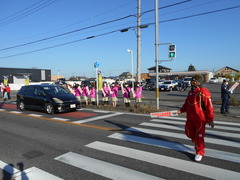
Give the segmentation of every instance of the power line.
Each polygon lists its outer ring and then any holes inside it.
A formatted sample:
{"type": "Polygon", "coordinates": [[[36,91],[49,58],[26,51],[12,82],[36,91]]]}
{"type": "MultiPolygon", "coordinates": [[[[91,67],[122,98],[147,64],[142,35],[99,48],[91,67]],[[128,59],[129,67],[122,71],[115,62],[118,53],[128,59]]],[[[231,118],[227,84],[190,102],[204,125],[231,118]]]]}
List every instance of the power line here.
{"type": "MultiPolygon", "coordinates": [[[[94,38],[111,34],[117,32],[121,31],[121,29],[117,29],[119,30],[115,30],[108,32],[93,36],[89,36],[89,37],[65,43],[40,49],[17,54],[1,57],[0,58],[0,59],[4,59],[17,56],[28,54],[41,51],[50,49],[66,45],[71,44],[85,40],[91,39],[94,38]]],[[[217,10],[201,13],[193,15],[177,18],[161,21],[159,21],[159,23],[163,23],[168,22],[179,20],[195,17],[199,16],[206,15],[210,14],[224,11],[233,9],[240,8],[240,6],[233,6],[235,7],[231,7],[217,10]]],[[[137,27],[135,26],[131,26],[133,27],[128,27],[128,29],[132,29],[137,27]]],[[[148,26],[155,24],[156,23],[149,23],[145,25],[149,25],[148,26]]]]}
{"type": "Polygon", "coordinates": [[[42,0],[38,2],[18,12],[14,14],[4,18],[0,20],[0,26],[3,26],[14,22],[21,19],[34,13],[54,3],[59,0],[49,0],[44,2],[44,0],[42,0]],[[2,21],[4,22],[1,22],[2,21]]]}
{"type": "MultiPolygon", "coordinates": [[[[78,29],[64,33],[60,34],[45,38],[30,42],[22,44],[9,47],[0,49],[0,51],[2,51],[16,48],[20,47],[25,46],[36,43],[48,40],[62,36],[63,36],[74,33],[84,30],[92,28],[103,25],[119,21],[126,19],[130,17],[134,17],[137,15],[133,14],[135,15],[130,15],[120,18],[116,19],[101,23],[86,27],[79,29],[78,29]]],[[[175,3],[171,5],[163,6],[165,7],[160,7],[159,9],[175,6],[181,4],[191,1],[193,0],[185,0],[187,1],[178,2],[180,3],[175,3]]],[[[150,11],[146,11],[146,13],[153,11],[154,10],[148,10],[150,11]]],[[[144,11],[143,13],[145,13],[144,11]]]]}

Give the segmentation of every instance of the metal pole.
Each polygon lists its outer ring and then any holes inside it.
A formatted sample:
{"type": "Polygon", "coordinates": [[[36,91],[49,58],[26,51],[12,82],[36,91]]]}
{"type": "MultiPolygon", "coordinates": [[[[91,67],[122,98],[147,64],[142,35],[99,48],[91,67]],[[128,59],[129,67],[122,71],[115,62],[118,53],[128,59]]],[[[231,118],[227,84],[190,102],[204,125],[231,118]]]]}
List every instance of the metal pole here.
{"type": "Polygon", "coordinates": [[[96,68],[96,91],[97,103],[97,107],[99,105],[99,101],[98,92],[98,86],[99,88],[98,81],[98,69],[96,66],[95,70],[96,68]]]}
{"type": "Polygon", "coordinates": [[[159,65],[158,61],[159,63],[158,58],[159,57],[158,50],[158,41],[159,35],[158,31],[159,33],[158,20],[158,0],[155,0],[155,54],[156,70],[156,108],[159,109],[159,84],[158,80],[159,76],[159,66],[158,63],[159,65]]]}
{"type": "Polygon", "coordinates": [[[137,10],[138,8],[137,19],[137,81],[140,82],[141,80],[141,27],[140,29],[141,21],[141,0],[138,0],[138,5],[137,10]]]}
{"type": "Polygon", "coordinates": [[[133,59],[134,61],[133,55],[133,51],[131,51],[131,55],[132,69],[132,88],[134,88],[134,82],[133,81],[134,77],[134,73],[133,70],[134,72],[133,67],[133,59]]]}

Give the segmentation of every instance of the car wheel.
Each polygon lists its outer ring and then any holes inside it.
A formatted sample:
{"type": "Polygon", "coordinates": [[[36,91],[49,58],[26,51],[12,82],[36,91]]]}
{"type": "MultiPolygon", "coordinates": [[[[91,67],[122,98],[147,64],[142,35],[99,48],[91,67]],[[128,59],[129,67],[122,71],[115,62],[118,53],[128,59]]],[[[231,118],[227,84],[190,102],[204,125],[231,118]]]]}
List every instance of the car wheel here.
{"type": "Polygon", "coordinates": [[[22,110],[21,111],[25,110],[25,105],[23,101],[20,101],[18,104],[18,109],[22,110]]]}
{"type": "Polygon", "coordinates": [[[47,103],[45,106],[46,113],[49,114],[54,114],[54,108],[52,104],[51,103],[47,103]]]}

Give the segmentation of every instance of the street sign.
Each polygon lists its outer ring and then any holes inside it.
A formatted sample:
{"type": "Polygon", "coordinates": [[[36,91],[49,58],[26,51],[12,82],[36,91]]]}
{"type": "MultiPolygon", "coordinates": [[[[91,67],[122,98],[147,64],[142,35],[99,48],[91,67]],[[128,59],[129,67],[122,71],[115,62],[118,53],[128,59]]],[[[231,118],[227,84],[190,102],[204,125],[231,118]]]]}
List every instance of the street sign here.
{"type": "Polygon", "coordinates": [[[94,65],[95,68],[98,68],[99,66],[99,62],[95,62],[94,65]]]}

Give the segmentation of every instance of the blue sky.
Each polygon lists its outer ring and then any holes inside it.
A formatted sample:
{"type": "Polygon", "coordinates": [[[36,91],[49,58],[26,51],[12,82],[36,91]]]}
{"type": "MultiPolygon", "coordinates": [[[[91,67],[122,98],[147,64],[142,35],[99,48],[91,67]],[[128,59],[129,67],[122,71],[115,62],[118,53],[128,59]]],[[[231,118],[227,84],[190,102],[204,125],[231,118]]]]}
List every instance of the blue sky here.
{"type": "MultiPolygon", "coordinates": [[[[52,69],[52,75],[57,75],[59,70],[61,75],[68,77],[73,76],[81,76],[94,77],[95,73],[94,62],[99,62],[101,70],[104,76],[115,76],[127,71],[131,72],[131,57],[127,50],[130,49],[134,51],[134,72],[136,72],[136,65],[137,43],[136,32],[133,28],[123,34],[120,29],[137,26],[136,17],[132,16],[125,18],[130,15],[136,15],[137,11],[137,0],[31,0],[0,0],[0,67],[29,68],[52,69]],[[15,56],[15,55],[42,49],[47,48],[46,50],[15,56]],[[48,48],[75,41],[77,42],[53,48],[48,48]],[[99,24],[119,19],[124,19],[101,25],[99,24]],[[66,34],[53,39],[52,37],[66,33],[66,34]],[[37,5],[44,7],[38,10],[37,5]],[[31,42],[42,40],[36,44],[31,42]],[[87,37],[96,36],[88,40],[87,37]],[[74,33],[68,33],[76,30],[78,30],[74,33]],[[20,45],[20,47],[12,48],[20,45]]],[[[240,8],[235,9],[179,20],[159,23],[159,43],[174,43],[177,47],[177,58],[170,62],[163,62],[162,65],[172,69],[172,71],[186,71],[191,63],[198,70],[206,70],[215,71],[223,67],[228,66],[240,70],[240,56],[239,52],[240,30],[240,8]]],[[[232,7],[240,6],[240,0],[193,0],[182,4],[159,10],[159,22],[232,7]]],[[[155,24],[155,11],[142,14],[142,24],[152,24],[141,31],[141,72],[147,73],[149,68],[155,65],[155,24]]],[[[142,12],[154,9],[155,0],[141,0],[142,4],[142,12]]],[[[159,8],[176,3],[181,2],[186,0],[159,0],[159,8]]],[[[162,45],[159,47],[160,59],[167,59],[167,46],[162,45]]]]}

